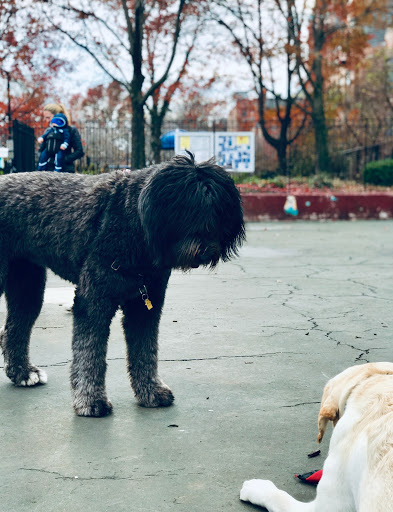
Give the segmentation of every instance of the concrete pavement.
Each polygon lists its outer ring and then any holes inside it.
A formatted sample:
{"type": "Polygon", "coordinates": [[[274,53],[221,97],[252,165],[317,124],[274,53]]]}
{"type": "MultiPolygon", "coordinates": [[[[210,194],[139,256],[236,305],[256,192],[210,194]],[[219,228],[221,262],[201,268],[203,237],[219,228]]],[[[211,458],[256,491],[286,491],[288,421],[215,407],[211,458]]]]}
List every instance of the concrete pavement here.
{"type": "MultiPolygon", "coordinates": [[[[220,266],[216,271],[195,270],[188,274],[174,273],[170,280],[160,333],[160,373],[176,396],[175,406],[163,409],[143,409],[136,405],[125,371],[125,349],[119,315],[113,320],[109,345],[107,386],[115,414],[103,419],[78,418],[73,413],[68,375],[71,352],[72,315],[65,310],[72,303],[73,287],[51,274],[49,278],[44,307],[35,327],[31,343],[31,361],[48,371],[48,385],[28,389],[14,387],[0,370],[0,512],[127,512],[198,512],[258,510],[239,501],[239,489],[246,478],[269,478],[299,499],[311,500],[316,490],[296,481],[292,475],[321,468],[328,449],[329,434],[321,446],[322,456],[309,460],[306,454],[316,449],[317,419],[320,398],[325,381],[348,366],[368,361],[393,361],[392,320],[393,286],[393,220],[344,222],[278,222],[247,224],[247,242],[237,260],[220,266]]],[[[0,304],[0,322],[5,317],[4,297],[0,304]]]]}

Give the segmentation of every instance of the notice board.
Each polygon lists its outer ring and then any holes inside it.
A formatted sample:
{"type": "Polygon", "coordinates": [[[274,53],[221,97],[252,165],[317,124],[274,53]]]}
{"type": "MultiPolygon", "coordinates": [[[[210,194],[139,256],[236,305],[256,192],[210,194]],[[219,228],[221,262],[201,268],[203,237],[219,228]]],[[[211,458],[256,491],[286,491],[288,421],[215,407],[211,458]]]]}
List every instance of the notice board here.
{"type": "Polygon", "coordinates": [[[186,149],[194,153],[197,162],[204,161],[214,156],[216,159],[217,164],[232,172],[253,173],[255,170],[255,136],[253,132],[185,132],[176,130],[175,137],[175,154],[184,153],[186,149]]]}

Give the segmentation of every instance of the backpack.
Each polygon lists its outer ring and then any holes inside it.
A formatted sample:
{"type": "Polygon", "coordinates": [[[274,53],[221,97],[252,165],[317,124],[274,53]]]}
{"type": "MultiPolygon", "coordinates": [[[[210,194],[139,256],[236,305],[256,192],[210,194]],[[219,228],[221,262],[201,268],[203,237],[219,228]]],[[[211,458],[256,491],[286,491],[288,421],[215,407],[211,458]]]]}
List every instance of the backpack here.
{"type": "Polygon", "coordinates": [[[46,138],[46,149],[48,156],[55,156],[58,151],[60,151],[60,147],[64,140],[64,134],[57,131],[52,130],[48,135],[46,138]]]}

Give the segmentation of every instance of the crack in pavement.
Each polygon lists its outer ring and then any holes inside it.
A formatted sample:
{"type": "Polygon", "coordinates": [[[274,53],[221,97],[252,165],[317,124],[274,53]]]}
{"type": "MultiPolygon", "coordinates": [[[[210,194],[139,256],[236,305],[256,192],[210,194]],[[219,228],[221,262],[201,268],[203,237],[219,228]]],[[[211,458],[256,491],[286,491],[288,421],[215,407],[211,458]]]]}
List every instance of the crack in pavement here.
{"type": "MultiPolygon", "coordinates": [[[[170,359],[159,359],[160,362],[178,362],[201,361],[221,360],[226,359],[249,358],[249,359],[256,358],[260,358],[278,355],[290,354],[295,355],[303,355],[305,354],[300,352],[294,351],[278,351],[276,352],[270,352],[261,354],[229,355],[224,355],[201,358],[192,358],[170,359]]],[[[72,362],[72,360],[67,360],[67,361],[50,364],[38,364],[39,368],[63,367],[72,362]]],[[[124,357],[117,357],[113,358],[108,358],[107,361],[124,361],[127,359],[124,357]]],[[[0,369],[4,369],[4,366],[0,366],[0,369]]]]}
{"type": "MultiPolygon", "coordinates": [[[[161,470],[154,473],[147,473],[141,477],[127,476],[122,477],[115,475],[107,475],[94,477],[73,476],[62,475],[61,473],[55,471],[51,471],[43,469],[33,468],[19,468],[20,471],[25,471],[36,472],[50,475],[55,476],[55,479],[78,481],[109,480],[121,481],[122,480],[136,481],[140,481],[149,478],[160,476],[177,476],[179,471],[180,472],[184,471],[187,468],[180,468],[176,470],[165,471],[161,470]]],[[[191,473],[194,474],[204,474],[202,473],[191,473]]]]}
{"type": "Polygon", "coordinates": [[[305,278],[310,279],[314,278],[314,276],[315,276],[322,273],[323,272],[327,272],[330,270],[327,268],[319,268],[321,269],[311,271],[311,273],[307,274],[305,274],[305,278]]]}
{"type": "Polygon", "coordinates": [[[39,329],[43,330],[52,329],[62,329],[66,327],[64,325],[60,326],[41,326],[37,325],[33,327],[35,328],[33,329],[39,329]]]}
{"type": "Polygon", "coordinates": [[[292,354],[296,355],[303,354],[298,352],[282,351],[278,351],[276,352],[272,352],[260,354],[242,355],[222,356],[218,356],[202,358],[196,358],[174,359],[162,359],[159,361],[166,362],[173,362],[194,361],[199,361],[220,360],[225,359],[248,358],[261,358],[269,356],[279,355],[286,354],[292,354]]]}
{"type": "Polygon", "coordinates": [[[279,331],[277,331],[273,334],[275,335],[280,334],[282,333],[280,331],[284,329],[286,330],[295,331],[307,331],[310,329],[306,328],[296,327],[283,325],[277,326],[279,325],[262,325],[262,328],[263,326],[262,332],[264,332],[264,329],[270,328],[279,329],[279,331]]]}
{"type": "Polygon", "coordinates": [[[320,405],[320,401],[314,401],[310,402],[305,402],[297,403],[289,405],[279,406],[279,408],[289,408],[301,406],[305,405],[316,404],[320,405]]]}
{"type": "Polygon", "coordinates": [[[371,293],[376,294],[377,292],[377,288],[366,284],[351,278],[348,278],[347,281],[357,285],[359,285],[365,288],[371,293]]]}
{"type": "Polygon", "coordinates": [[[343,342],[336,339],[332,336],[330,335],[335,331],[328,331],[325,335],[329,340],[335,342],[337,347],[338,346],[346,346],[352,349],[360,352],[360,354],[356,357],[354,361],[356,362],[361,361],[368,363],[370,362],[370,360],[365,358],[366,357],[362,357],[366,355],[368,356],[369,355],[371,351],[378,350],[382,350],[386,347],[359,348],[353,345],[352,344],[343,342]]]}

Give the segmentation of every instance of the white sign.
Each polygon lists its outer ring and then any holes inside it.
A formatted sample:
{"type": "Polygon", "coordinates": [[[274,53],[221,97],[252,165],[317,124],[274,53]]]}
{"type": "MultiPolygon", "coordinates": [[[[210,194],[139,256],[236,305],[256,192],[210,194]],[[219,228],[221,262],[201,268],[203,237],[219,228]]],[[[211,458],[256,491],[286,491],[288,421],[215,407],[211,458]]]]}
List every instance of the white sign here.
{"type": "Polygon", "coordinates": [[[218,165],[234,172],[240,172],[253,173],[255,170],[255,137],[253,132],[215,132],[215,157],[216,155],[218,165]]]}
{"type": "Polygon", "coordinates": [[[208,160],[210,158],[214,155],[214,150],[213,141],[211,132],[185,132],[176,130],[175,137],[175,154],[183,153],[187,150],[193,153],[197,162],[208,160]]]}
{"type": "Polygon", "coordinates": [[[8,158],[9,154],[9,149],[6,147],[0,147],[0,158],[8,158]]]}
{"type": "Polygon", "coordinates": [[[186,149],[194,154],[197,162],[205,161],[214,156],[216,158],[217,164],[232,172],[242,172],[253,173],[255,170],[255,135],[251,132],[185,132],[176,130],[175,135],[175,154],[184,153],[186,149]]]}

